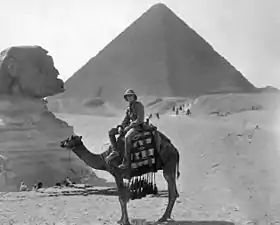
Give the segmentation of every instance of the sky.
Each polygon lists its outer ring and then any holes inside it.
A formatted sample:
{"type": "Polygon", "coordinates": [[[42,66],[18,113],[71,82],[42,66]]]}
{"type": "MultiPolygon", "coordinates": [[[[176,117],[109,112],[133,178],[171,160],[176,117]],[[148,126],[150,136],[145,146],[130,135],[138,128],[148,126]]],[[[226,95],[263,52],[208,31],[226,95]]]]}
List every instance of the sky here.
{"type": "Polygon", "coordinates": [[[17,45],[39,45],[48,50],[50,55],[54,58],[55,66],[59,70],[61,79],[65,80],[71,76],[89,60],[101,50],[121,32],[153,5],[157,3],[164,3],[178,16],[183,20],[209,43],[248,79],[257,86],[272,85],[280,89],[280,0],[148,0],[19,0],[0,0],[1,11],[0,16],[1,25],[0,42],[0,50],[17,45]]]}

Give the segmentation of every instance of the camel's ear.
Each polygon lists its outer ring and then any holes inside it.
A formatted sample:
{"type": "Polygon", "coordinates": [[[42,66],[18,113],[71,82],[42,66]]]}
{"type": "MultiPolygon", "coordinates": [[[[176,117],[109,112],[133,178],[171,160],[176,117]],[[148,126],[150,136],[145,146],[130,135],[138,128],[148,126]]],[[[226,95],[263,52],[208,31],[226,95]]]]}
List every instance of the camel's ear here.
{"type": "Polygon", "coordinates": [[[79,136],[79,139],[82,140],[82,136],[79,136]]]}

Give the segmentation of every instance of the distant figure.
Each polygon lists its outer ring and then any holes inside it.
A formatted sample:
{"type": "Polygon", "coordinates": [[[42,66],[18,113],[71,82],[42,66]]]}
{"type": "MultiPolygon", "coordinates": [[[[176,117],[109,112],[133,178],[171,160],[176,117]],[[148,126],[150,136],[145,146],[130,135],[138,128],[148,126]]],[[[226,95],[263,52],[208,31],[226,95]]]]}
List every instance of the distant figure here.
{"type": "Polygon", "coordinates": [[[37,182],[38,183],[34,184],[33,189],[33,191],[37,191],[39,189],[43,187],[43,183],[41,181],[37,181],[37,182]]]}
{"type": "Polygon", "coordinates": [[[32,189],[33,191],[37,191],[38,190],[37,185],[38,184],[34,184],[32,189]]]}
{"type": "Polygon", "coordinates": [[[150,123],[150,117],[147,117],[145,121],[145,122],[148,126],[150,123]]]}
{"type": "Polygon", "coordinates": [[[47,98],[43,98],[42,101],[44,104],[47,104],[48,102],[47,98]]]}
{"type": "Polygon", "coordinates": [[[21,180],[20,187],[19,191],[28,191],[28,188],[26,184],[22,181],[21,180]]]}
{"type": "Polygon", "coordinates": [[[182,111],[182,105],[180,105],[179,108],[180,111],[182,111]]]}
{"type": "Polygon", "coordinates": [[[66,187],[67,187],[71,185],[73,185],[73,183],[68,176],[67,176],[64,182],[66,187]]]}
{"type": "Polygon", "coordinates": [[[153,118],[152,117],[152,113],[149,114],[149,119],[153,118]]]}
{"type": "Polygon", "coordinates": [[[39,189],[43,187],[43,184],[40,180],[37,184],[37,188],[39,189]]]}
{"type": "Polygon", "coordinates": [[[157,111],[156,115],[157,119],[160,119],[159,113],[157,111]]]}
{"type": "Polygon", "coordinates": [[[180,114],[179,113],[179,109],[177,107],[176,109],[176,115],[180,114]]]}
{"type": "Polygon", "coordinates": [[[191,115],[191,112],[189,108],[187,108],[186,115],[191,115]]]}
{"type": "Polygon", "coordinates": [[[173,106],[172,111],[175,112],[176,108],[175,110],[175,106],[173,106]]]}

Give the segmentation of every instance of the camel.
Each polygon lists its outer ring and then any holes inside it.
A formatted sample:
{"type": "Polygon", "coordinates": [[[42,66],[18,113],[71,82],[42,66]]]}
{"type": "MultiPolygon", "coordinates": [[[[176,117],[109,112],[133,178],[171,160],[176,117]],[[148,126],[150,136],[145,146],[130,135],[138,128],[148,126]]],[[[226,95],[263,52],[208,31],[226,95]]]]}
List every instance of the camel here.
{"type": "MultiPolygon", "coordinates": [[[[130,199],[130,191],[126,186],[124,182],[124,178],[129,177],[128,171],[117,168],[121,162],[123,154],[109,162],[105,159],[107,155],[111,152],[111,146],[109,146],[107,150],[100,154],[95,154],[89,151],[84,145],[82,141],[82,136],[73,135],[65,140],[61,142],[61,147],[72,151],[83,161],[89,166],[97,170],[101,170],[109,172],[114,178],[117,186],[120,205],[121,207],[121,217],[118,223],[122,225],[130,225],[127,209],[127,204],[130,199]]],[[[168,204],[164,213],[162,217],[157,222],[165,222],[171,219],[171,214],[176,200],[179,196],[177,189],[176,182],[176,178],[178,179],[180,175],[179,168],[179,152],[165,135],[158,131],[157,131],[157,143],[159,143],[158,155],[160,158],[159,162],[157,166],[157,170],[163,170],[163,175],[168,185],[168,204]]],[[[123,149],[124,145],[123,139],[119,137],[117,143],[118,149],[123,149]]]]}

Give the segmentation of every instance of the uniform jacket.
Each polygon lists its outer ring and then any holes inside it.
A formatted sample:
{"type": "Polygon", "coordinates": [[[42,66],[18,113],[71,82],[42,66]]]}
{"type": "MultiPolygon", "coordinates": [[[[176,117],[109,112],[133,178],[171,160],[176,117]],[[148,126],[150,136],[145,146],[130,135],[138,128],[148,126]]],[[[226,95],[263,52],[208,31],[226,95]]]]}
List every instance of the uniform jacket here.
{"type": "Polygon", "coordinates": [[[125,113],[125,117],[122,122],[121,125],[123,129],[127,127],[132,128],[134,128],[138,126],[144,122],[144,118],[145,114],[144,111],[144,107],[142,103],[138,101],[132,101],[127,108],[125,113]]]}

